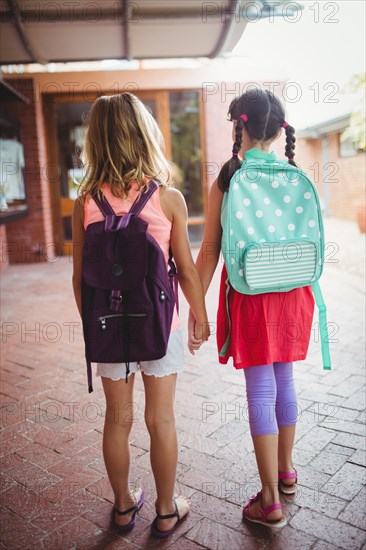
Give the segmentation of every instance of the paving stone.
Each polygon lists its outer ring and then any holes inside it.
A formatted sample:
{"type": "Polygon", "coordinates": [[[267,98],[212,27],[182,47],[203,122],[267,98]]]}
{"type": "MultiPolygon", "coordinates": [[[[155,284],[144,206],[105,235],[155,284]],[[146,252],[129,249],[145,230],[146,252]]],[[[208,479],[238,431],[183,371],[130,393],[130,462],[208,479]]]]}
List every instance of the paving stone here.
{"type": "Polygon", "coordinates": [[[3,507],[0,507],[1,539],[6,548],[11,550],[28,548],[33,545],[44,536],[44,531],[33,525],[29,522],[3,507]]]}
{"type": "Polygon", "coordinates": [[[67,456],[71,456],[77,453],[81,450],[93,445],[100,441],[101,436],[96,430],[91,430],[78,437],[73,438],[71,441],[67,441],[56,446],[55,450],[60,453],[67,456]]]}
{"type": "Polygon", "coordinates": [[[318,540],[313,547],[313,550],[338,550],[339,548],[338,546],[332,545],[320,540],[318,540]]]}
{"type": "Polygon", "coordinates": [[[303,449],[307,451],[311,450],[320,452],[331,441],[332,441],[335,436],[334,432],[328,429],[321,427],[315,426],[304,436],[296,443],[297,449],[303,449]]]}
{"type": "MultiPolygon", "coordinates": [[[[304,445],[300,443],[300,446],[299,443],[303,437],[311,433],[314,427],[318,427],[318,422],[311,420],[312,413],[305,411],[296,426],[295,441],[295,447],[298,447],[304,450],[304,445]],[[307,422],[303,417],[307,414],[307,422]]],[[[313,454],[313,458],[320,450],[316,446],[307,450],[313,454]]]]}
{"type": "Polygon", "coordinates": [[[215,455],[220,446],[216,441],[209,438],[207,438],[191,433],[182,432],[179,436],[179,441],[180,445],[189,448],[193,448],[200,452],[215,455]]]}
{"type": "Polygon", "coordinates": [[[356,450],[350,457],[348,460],[348,462],[355,464],[357,464],[361,466],[366,467],[366,451],[356,450]]]}
{"type": "Polygon", "coordinates": [[[242,485],[249,483],[254,479],[258,477],[258,472],[255,459],[254,452],[245,456],[243,452],[242,459],[239,464],[236,464],[226,471],[224,472],[223,477],[229,480],[234,481],[242,485]]]}
{"type": "Polygon", "coordinates": [[[201,545],[196,542],[190,540],[184,536],[185,537],[182,537],[176,542],[171,546],[176,550],[199,550],[205,547],[201,545]]]}
{"type": "Polygon", "coordinates": [[[213,474],[208,471],[204,472],[195,468],[191,468],[178,477],[179,482],[184,484],[197,490],[202,493],[206,493],[221,498],[225,498],[223,495],[222,488],[225,482],[224,477],[213,474]]]}
{"type": "Polygon", "coordinates": [[[357,465],[349,463],[346,463],[335,475],[331,477],[329,481],[323,486],[323,490],[328,493],[342,498],[346,500],[350,500],[354,498],[365,484],[366,480],[366,473],[365,469],[357,465]]]}
{"type": "MultiPolygon", "coordinates": [[[[15,399],[11,399],[7,396],[0,394],[1,409],[0,410],[0,424],[2,428],[8,428],[14,425],[18,425],[24,422],[25,420],[22,413],[21,407],[19,401],[15,399]]],[[[22,430],[17,430],[18,432],[22,430]]]]}
{"type": "Polygon", "coordinates": [[[6,473],[10,470],[16,468],[22,468],[24,464],[26,468],[29,464],[29,462],[25,459],[24,459],[17,454],[15,453],[10,453],[0,458],[0,468],[1,472],[6,472],[6,473]]]}
{"type": "Polygon", "coordinates": [[[333,443],[339,445],[350,448],[355,449],[366,450],[366,441],[364,437],[353,434],[345,433],[338,433],[334,438],[333,443]]]}
{"type": "MultiPolygon", "coordinates": [[[[345,420],[341,420],[335,419],[336,421],[332,424],[331,429],[338,431],[358,435],[365,437],[366,434],[365,425],[361,423],[357,422],[352,422],[345,420]]],[[[330,426],[329,422],[328,424],[323,423],[320,425],[325,425],[328,429],[330,426]]]]}
{"type": "Polygon", "coordinates": [[[358,411],[362,411],[365,409],[366,405],[366,398],[365,391],[366,390],[362,389],[356,392],[350,397],[348,399],[344,400],[342,405],[345,407],[358,410],[358,411]]]}
{"type": "Polygon", "coordinates": [[[333,395],[338,395],[344,397],[350,397],[356,392],[360,390],[360,388],[364,388],[365,382],[365,378],[362,376],[351,376],[344,381],[339,385],[331,388],[330,393],[333,395]]]}
{"type": "Polygon", "coordinates": [[[25,382],[30,379],[30,376],[26,377],[23,375],[12,372],[8,370],[6,371],[1,370],[0,373],[0,380],[5,381],[10,384],[15,385],[21,382],[25,382]]]}
{"type": "Polygon", "coordinates": [[[8,470],[7,475],[21,484],[25,486],[34,492],[39,493],[45,490],[56,483],[61,479],[59,476],[55,475],[40,467],[29,463],[28,468],[19,470],[19,468],[8,470]]]}
{"type": "Polygon", "coordinates": [[[260,549],[260,544],[256,541],[245,535],[227,527],[217,522],[214,522],[204,517],[186,536],[188,538],[197,542],[203,546],[212,550],[221,550],[224,548],[237,549],[241,548],[256,549],[260,549]]]}
{"type": "Polygon", "coordinates": [[[178,461],[188,467],[194,466],[196,468],[200,470],[206,471],[210,471],[214,475],[218,476],[226,472],[229,468],[233,466],[233,462],[223,458],[219,458],[203,453],[198,452],[193,449],[181,448],[179,452],[178,461]]]}
{"type": "Polygon", "coordinates": [[[310,462],[310,466],[316,470],[320,471],[324,473],[332,475],[336,473],[349,459],[353,454],[353,450],[346,447],[342,447],[331,443],[320,453],[310,462]]]}
{"type": "Polygon", "coordinates": [[[333,404],[337,407],[343,407],[354,408],[348,404],[348,400],[354,398],[348,398],[332,395],[328,392],[327,392],[321,387],[322,391],[317,391],[313,389],[307,387],[308,384],[304,385],[304,389],[299,391],[299,395],[302,399],[311,400],[317,403],[320,403],[324,405],[333,404]]]}
{"type": "Polygon", "coordinates": [[[361,414],[365,414],[364,413],[364,411],[360,414],[358,410],[343,407],[339,407],[336,411],[334,415],[334,417],[338,420],[344,420],[362,422],[364,419],[361,418],[361,414]]]}
{"type": "Polygon", "coordinates": [[[102,538],[103,531],[95,525],[81,517],[77,517],[66,523],[43,538],[41,548],[43,549],[62,550],[66,548],[85,548],[90,547],[92,543],[96,545],[98,544],[98,539],[102,538]]]}
{"type": "Polygon", "coordinates": [[[61,462],[48,470],[55,473],[57,472],[58,480],[62,479],[63,482],[71,485],[76,484],[86,487],[94,483],[103,478],[103,474],[93,469],[87,468],[77,468],[77,464],[76,466],[71,459],[70,461],[61,462]]]}
{"type": "Polygon", "coordinates": [[[180,416],[178,420],[177,427],[180,431],[193,432],[197,434],[202,436],[207,437],[214,433],[222,424],[219,419],[213,419],[216,421],[214,422],[211,416],[210,418],[204,420],[211,420],[209,421],[203,421],[203,417],[198,420],[186,417],[180,416]]]}
{"type": "Polygon", "coordinates": [[[29,445],[30,440],[21,434],[19,434],[4,441],[1,446],[0,451],[0,456],[3,457],[11,452],[15,452],[29,445]]]}
{"type": "Polygon", "coordinates": [[[237,505],[228,502],[222,499],[203,493],[201,493],[194,501],[194,512],[213,521],[226,525],[228,527],[235,529],[241,521],[241,507],[237,505]]]}
{"type": "Polygon", "coordinates": [[[31,463],[36,464],[44,468],[51,466],[54,464],[63,460],[63,456],[56,452],[41,445],[37,443],[31,443],[31,444],[17,451],[17,454],[22,457],[27,459],[31,463]]]}
{"type": "Polygon", "coordinates": [[[310,550],[313,546],[316,539],[312,536],[304,533],[292,528],[289,524],[280,530],[280,531],[274,538],[274,539],[266,548],[266,550],[285,550],[289,549],[304,550],[310,550]]]}
{"type": "Polygon", "coordinates": [[[300,486],[304,486],[318,491],[331,479],[331,475],[315,470],[311,465],[305,466],[298,469],[298,482],[300,486]]]}
{"type": "Polygon", "coordinates": [[[56,432],[49,428],[43,426],[35,425],[32,435],[32,439],[35,443],[39,443],[41,445],[50,449],[55,450],[60,447],[64,443],[72,440],[72,436],[67,434],[67,432],[56,432]]]}
{"type": "Polygon", "coordinates": [[[0,434],[1,445],[9,439],[18,435],[24,435],[27,439],[27,432],[30,427],[28,421],[21,421],[13,424],[9,424],[3,427],[0,434]]]}
{"type": "MultiPolygon", "coordinates": [[[[16,484],[16,482],[6,475],[7,474],[1,473],[0,476],[0,493],[2,493],[6,491],[10,488],[15,486],[16,484]]],[[[0,500],[1,502],[1,498],[0,496],[0,500]]]]}
{"type": "MultiPolygon", "coordinates": [[[[102,498],[110,502],[114,502],[114,495],[107,476],[105,476],[99,480],[95,483],[88,485],[87,490],[91,492],[97,496],[97,497],[102,498]]],[[[79,485],[73,484],[77,487],[79,485]]],[[[85,487],[81,487],[82,490],[85,487]]]]}
{"type": "Polygon", "coordinates": [[[364,487],[338,516],[340,520],[344,521],[365,530],[366,528],[366,491],[364,487]]]}
{"type": "Polygon", "coordinates": [[[312,452],[306,451],[302,449],[297,449],[296,444],[295,444],[293,452],[293,461],[295,466],[304,466],[309,465],[309,464],[312,460],[318,456],[318,452],[312,452]]]}
{"type": "MultiPolygon", "coordinates": [[[[347,501],[339,498],[333,495],[330,495],[321,491],[315,483],[314,487],[299,486],[295,496],[291,498],[293,503],[302,508],[308,508],[317,512],[322,515],[337,518],[340,513],[345,507],[347,505],[347,501]]],[[[283,499],[287,499],[285,495],[283,499]]]]}
{"type": "Polygon", "coordinates": [[[6,507],[19,516],[27,520],[31,520],[39,514],[46,510],[50,503],[40,495],[30,490],[23,485],[13,483],[14,485],[0,495],[1,504],[6,507]]]}
{"type": "Polygon", "coordinates": [[[347,550],[358,550],[364,541],[364,531],[335,519],[330,518],[326,521],[316,512],[306,509],[301,509],[291,520],[290,525],[294,528],[321,539],[340,548],[347,550]]]}
{"type": "Polygon", "coordinates": [[[248,422],[240,422],[232,421],[222,426],[211,434],[210,439],[217,441],[221,445],[225,445],[229,443],[234,440],[245,437],[246,433],[248,430],[248,422]]]}
{"type": "MultiPolygon", "coordinates": [[[[42,511],[33,517],[32,524],[37,526],[45,531],[49,533],[60,528],[63,524],[68,522],[76,517],[82,515],[88,520],[87,515],[92,513],[92,511],[102,502],[95,495],[87,491],[81,491],[64,500],[61,502],[55,502],[45,501],[42,511]]],[[[98,524],[95,520],[93,523],[98,524]]]]}

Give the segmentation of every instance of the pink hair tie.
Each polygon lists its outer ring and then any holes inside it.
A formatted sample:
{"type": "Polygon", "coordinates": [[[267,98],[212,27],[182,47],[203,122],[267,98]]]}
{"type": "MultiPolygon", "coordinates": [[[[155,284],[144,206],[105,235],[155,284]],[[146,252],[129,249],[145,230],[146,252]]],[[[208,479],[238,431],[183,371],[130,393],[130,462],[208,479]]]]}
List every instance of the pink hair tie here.
{"type": "Polygon", "coordinates": [[[242,115],[241,113],[240,118],[244,120],[245,123],[246,121],[247,123],[248,119],[247,115],[243,114],[242,115]]]}
{"type": "Polygon", "coordinates": [[[238,156],[238,153],[233,152],[232,155],[233,156],[238,156]]]}
{"type": "Polygon", "coordinates": [[[285,127],[289,126],[289,123],[285,121],[284,121],[282,125],[283,128],[287,128],[285,127]]]}

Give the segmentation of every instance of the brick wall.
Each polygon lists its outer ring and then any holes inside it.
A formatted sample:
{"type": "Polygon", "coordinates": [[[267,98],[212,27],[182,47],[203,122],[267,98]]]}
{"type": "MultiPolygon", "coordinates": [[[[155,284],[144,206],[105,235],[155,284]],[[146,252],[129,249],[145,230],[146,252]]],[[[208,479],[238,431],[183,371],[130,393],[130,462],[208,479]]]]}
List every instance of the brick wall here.
{"type": "Polygon", "coordinates": [[[296,146],[296,160],[315,182],[318,188],[320,196],[324,199],[324,181],[328,179],[328,215],[337,218],[351,220],[356,220],[356,212],[358,207],[365,204],[365,196],[366,156],[363,152],[351,157],[339,157],[339,133],[335,133],[328,136],[328,162],[330,166],[325,171],[321,139],[298,139],[296,146]]]}
{"type": "Polygon", "coordinates": [[[42,103],[41,95],[38,88],[32,79],[12,79],[10,84],[30,99],[30,104],[18,102],[11,102],[1,105],[2,109],[20,120],[21,124],[25,161],[25,182],[29,212],[27,217],[6,224],[7,254],[2,255],[11,263],[24,263],[41,261],[54,257],[54,252],[49,185],[47,177],[47,166],[42,103]]]}
{"type": "Polygon", "coordinates": [[[1,225],[0,228],[0,245],[1,249],[0,262],[0,269],[1,269],[5,268],[8,264],[7,247],[7,238],[5,225],[1,225]]]}

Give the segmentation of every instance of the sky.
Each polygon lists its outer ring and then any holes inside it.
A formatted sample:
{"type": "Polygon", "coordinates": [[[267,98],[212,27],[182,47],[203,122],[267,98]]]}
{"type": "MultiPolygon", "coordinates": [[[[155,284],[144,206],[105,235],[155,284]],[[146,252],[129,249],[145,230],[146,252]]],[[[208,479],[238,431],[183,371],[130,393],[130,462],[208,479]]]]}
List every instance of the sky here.
{"type": "Polygon", "coordinates": [[[287,118],[294,127],[303,128],[341,115],[351,111],[355,103],[355,95],[346,94],[347,84],[353,74],[365,72],[365,0],[351,0],[323,1],[299,0],[304,7],[296,22],[291,22],[280,17],[276,18],[271,22],[267,19],[248,24],[242,38],[233,51],[237,63],[241,57],[243,69],[248,66],[248,72],[257,70],[265,79],[267,74],[271,80],[283,78],[289,83],[296,83],[287,86],[283,98],[286,106],[287,118]]]}

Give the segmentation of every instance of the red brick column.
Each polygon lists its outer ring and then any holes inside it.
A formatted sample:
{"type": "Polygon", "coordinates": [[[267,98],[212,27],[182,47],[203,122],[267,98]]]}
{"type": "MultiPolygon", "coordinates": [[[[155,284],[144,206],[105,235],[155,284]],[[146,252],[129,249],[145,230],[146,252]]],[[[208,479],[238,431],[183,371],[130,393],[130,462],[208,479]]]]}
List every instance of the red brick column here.
{"type": "Polygon", "coordinates": [[[18,119],[21,123],[25,162],[25,183],[29,212],[27,217],[6,224],[6,232],[8,245],[7,253],[2,256],[8,256],[9,263],[23,263],[44,261],[54,257],[54,248],[52,222],[51,201],[47,176],[47,164],[45,134],[41,93],[32,78],[11,80],[11,85],[31,100],[28,104],[17,101],[1,105],[3,109],[18,119]]]}
{"type": "Polygon", "coordinates": [[[7,249],[8,251],[7,240],[6,229],[4,225],[0,225],[0,245],[1,249],[0,260],[0,270],[4,268],[8,265],[8,260],[7,249]]]}

